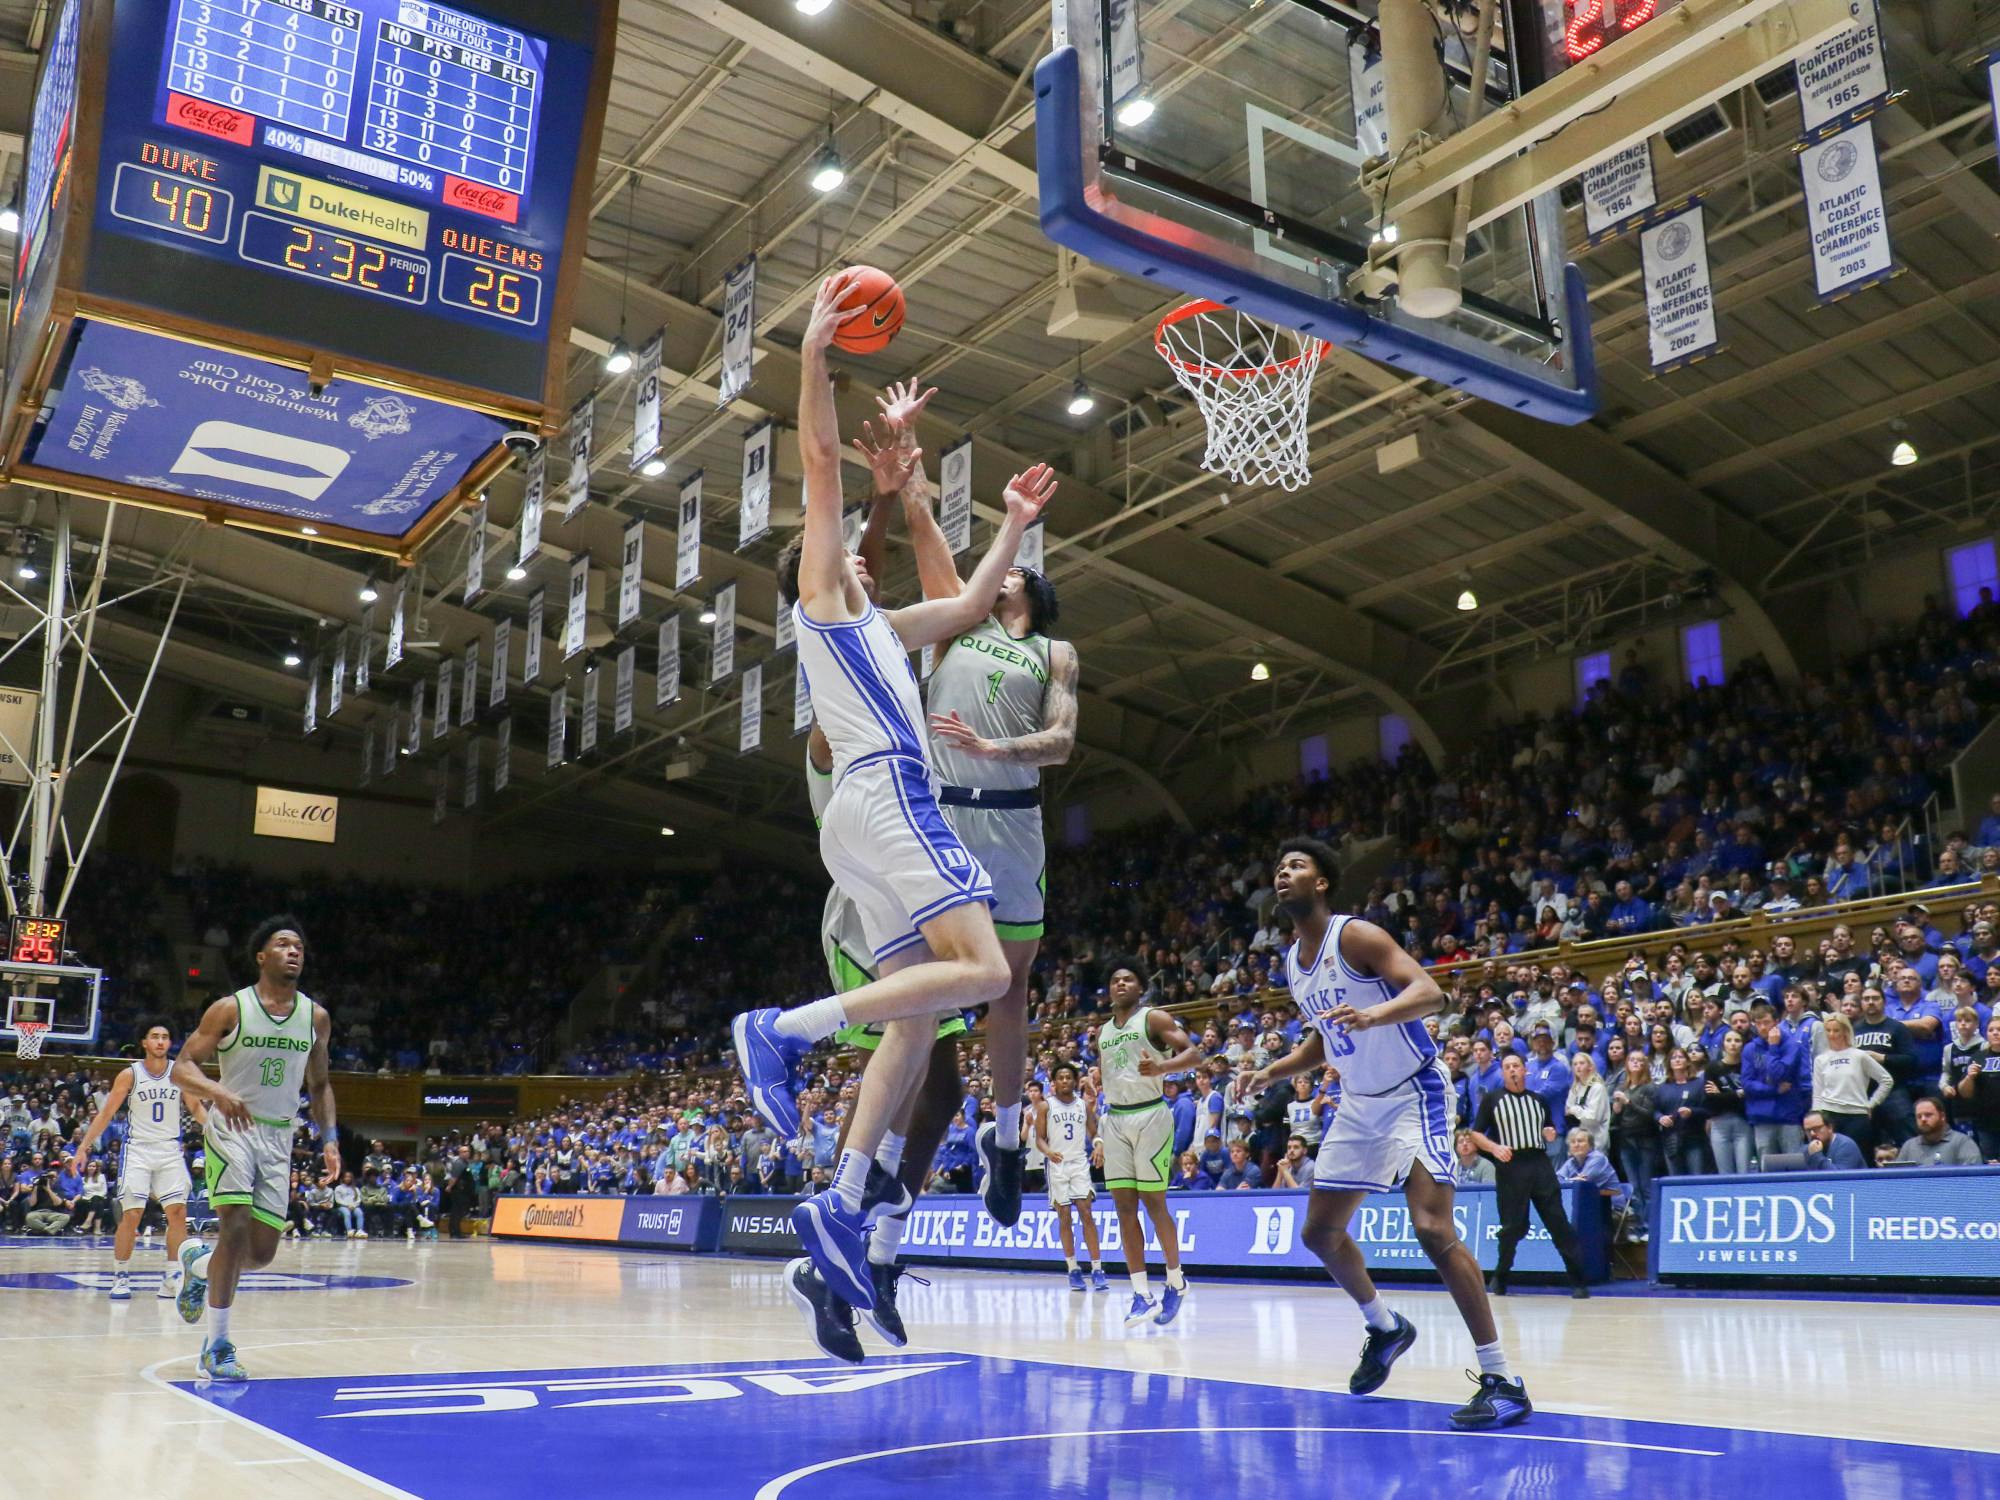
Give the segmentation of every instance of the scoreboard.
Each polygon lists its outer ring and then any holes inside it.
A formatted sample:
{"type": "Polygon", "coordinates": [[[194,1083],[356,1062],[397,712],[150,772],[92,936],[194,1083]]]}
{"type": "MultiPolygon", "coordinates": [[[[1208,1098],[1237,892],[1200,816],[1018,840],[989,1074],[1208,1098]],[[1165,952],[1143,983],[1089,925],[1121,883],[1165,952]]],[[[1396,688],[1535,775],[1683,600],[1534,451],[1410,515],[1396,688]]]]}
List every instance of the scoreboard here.
{"type": "Polygon", "coordinates": [[[1590,59],[1606,46],[1676,8],[1682,0],[1511,0],[1515,35],[1519,38],[1523,87],[1533,88],[1590,59]]]}
{"type": "Polygon", "coordinates": [[[616,0],[468,0],[60,0],[29,141],[7,403],[1,458],[17,477],[106,498],[128,498],[250,524],[308,523],[321,539],[408,553],[451,500],[463,501],[506,462],[509,432],[553,433],[564,413],[563,353],[615,37],[616,0]],[[37,307],[34,280],[59,255],[56,295],[37,307]]]}

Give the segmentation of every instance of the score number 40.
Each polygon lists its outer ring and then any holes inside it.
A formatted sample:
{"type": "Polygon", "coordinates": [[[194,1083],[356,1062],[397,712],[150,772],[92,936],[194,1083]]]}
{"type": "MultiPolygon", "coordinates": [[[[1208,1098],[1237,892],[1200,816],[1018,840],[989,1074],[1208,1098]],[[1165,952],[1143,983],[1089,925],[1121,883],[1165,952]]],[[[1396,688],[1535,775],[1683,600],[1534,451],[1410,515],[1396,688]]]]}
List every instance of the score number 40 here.
{"type": "Polygon", "coordinates": [[[214,194],[206,188],[161,180],[156,177],[150,183],[151,200],[165,209],[167,225],[180,227],[198,235],[206,235],[213,218],[214,194]]]}

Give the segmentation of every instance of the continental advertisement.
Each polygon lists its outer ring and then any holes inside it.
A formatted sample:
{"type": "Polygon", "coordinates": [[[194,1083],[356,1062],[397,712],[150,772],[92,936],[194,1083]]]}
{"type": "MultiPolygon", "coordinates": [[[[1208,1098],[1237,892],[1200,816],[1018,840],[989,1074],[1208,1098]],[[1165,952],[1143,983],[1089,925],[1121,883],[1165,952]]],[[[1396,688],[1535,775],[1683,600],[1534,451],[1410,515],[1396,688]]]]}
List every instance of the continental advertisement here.
{"type": "Polygon", "coordinates": [[[609,1242],[616,1242],[622,1236],[626,1199],[560,1195],[556,1197],[502,1197],[496,1201],[491,1231],[495,1236],[609,1242]]]}

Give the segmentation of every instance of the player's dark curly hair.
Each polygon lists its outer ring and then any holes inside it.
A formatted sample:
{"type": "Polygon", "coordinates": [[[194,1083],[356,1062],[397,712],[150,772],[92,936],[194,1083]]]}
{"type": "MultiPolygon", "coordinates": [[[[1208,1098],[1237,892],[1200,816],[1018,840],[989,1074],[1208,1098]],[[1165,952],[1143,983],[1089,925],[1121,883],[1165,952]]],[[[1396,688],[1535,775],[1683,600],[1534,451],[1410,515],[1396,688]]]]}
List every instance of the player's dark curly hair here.
{"type": "Polygon", "coordinates": [[[1055,586],[1044,573],[1031,568],[1021,567],[1024,593],[1029,605],[1031,630],[1038,634],[1049,635],[1059,619],[1060,611],[1055,586]]]}
{"type": "Polygon", "coordinates": [[[277,933],[288,930],[297,933],[303,945],[310,949],[310,944],[303,926],[299,919],[289,913],[281,913],[268,918],[254,930],[248,942],[248,956],[253,969],[257,968],[259,955],[277,933]]]}
{"type": "Polygon", "coordinates": [[[1301,853],[1311,860],[1318,872],[1327,882],[1330,896],[1340,877],[1340,866],[1338,856],[1330,845],[1319,839],[1301,835],[1287,838],[1279,845],[1277,853],[1279,860],[1291,853],[1301,853]]]}
{"type": "Polygon", "coordinates": [[[171,1038],[174,1029],[168,1018],[163,1015],[156,1015],[145,1018],[135,1034],[142,1041],[154,1029],[166,1030],[171,1038]]]}
{"type": "Polygon", "coordinates": [[[804,539],[803,528],[782,547],[774,564],[776,582],[781,600],[787,604],[795,604],[798,598],[798,579],[804,539]]]}
{"type": "Polygon", "coordinates": [[[1079,1071],[1074,1064],[1065,1061],[1057,1064],[1050,1074],[1051,1082],[1067,1072],[1073,1080],[1080,1077],[1079,1071]]]}

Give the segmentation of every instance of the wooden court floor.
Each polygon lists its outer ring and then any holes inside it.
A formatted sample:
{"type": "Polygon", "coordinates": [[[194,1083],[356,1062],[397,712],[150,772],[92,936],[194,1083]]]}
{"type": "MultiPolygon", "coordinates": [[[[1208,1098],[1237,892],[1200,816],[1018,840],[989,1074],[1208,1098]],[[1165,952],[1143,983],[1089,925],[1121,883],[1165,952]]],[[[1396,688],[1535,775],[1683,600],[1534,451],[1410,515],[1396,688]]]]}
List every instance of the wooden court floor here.
{"type": "Polygon", "coordinates": [[[740,1497],[744,1500],[939,1493],[943,1483],[991,1496],[1290,1495],[1302,1474],[1370,1474],[1368,1496],[1560,1494],[1574,1486],[1618,1496],[1980,1500],[2000,1495],[2000,1306],[1743,1297],[1514,1296],[1498,1304],[1503,1337],[1538,1409],[1532,1422],[1501,1435],[1455,1435],[1444,1414],[1468,1395],[1469,1343],[1441,1292],[1394,1288],[1389,1301],[1419,1324],[1420,1340],[1376,1399],[1346,1395],[1360,1320],[1332,1288],[1302,1283],[1203,1282],[1173,1329],[1124,1331],[1125,1286],[1079,1296],[1047,1274],[922,1271],[932,1284],[903,1286],[913,1344],[893,1352],[865,1333],[872,1358],[858,1371],[826,1361],[806,1339],[774,1262],[489,1242],[292,1244],[236,1305],[234,1336],[252,1379],[247,1387],[195,1387],[197,1332],[151,1294],[162,1252],[141,1250],[132,1302],[108,1302],[109,1242],[0,1240],[0,1367],[9,1373],[9,1424],[29,1427],[37,1463],[0,1462],[0,1496],[156,1499],[291,1496],[539,1497],[740,1497]]]}

